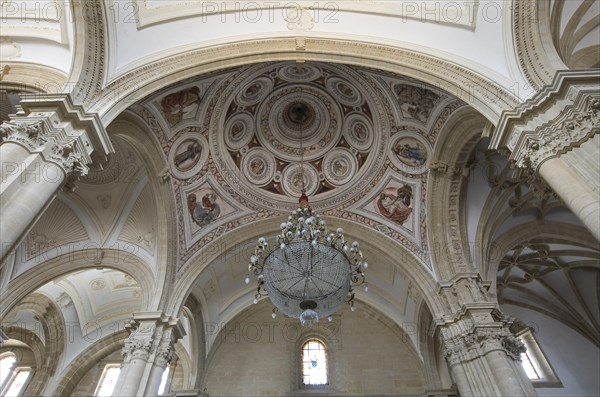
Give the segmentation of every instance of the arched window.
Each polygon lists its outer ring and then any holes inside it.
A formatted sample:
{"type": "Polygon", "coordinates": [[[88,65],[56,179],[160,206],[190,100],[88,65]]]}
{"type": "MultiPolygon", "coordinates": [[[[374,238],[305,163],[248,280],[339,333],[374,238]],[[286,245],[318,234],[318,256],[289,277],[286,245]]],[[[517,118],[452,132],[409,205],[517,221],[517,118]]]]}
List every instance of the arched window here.
{"type": "Polygon", "coordinates": [[[120,372],[120,364],[107,364],[104,369],[97,386],[94,395],[96,397],[100,397],[111,396],[116,385],[117,380],[120,372]]]}
{"type": "Polygon", "coordinates": [[[8,377],[9,373],[11,373],[15,362],[16,362],[16,358],[14,354],[8,353],[0,356],[0,391],[2,388],[2,386],[8,377]]]}
{"type": "Polygon", "coordinates": [[[16,356],[11,353],[0,355],[0,396],[7,397],[19,396],[24,389],[31,373],[31,368],[27,367],[20,367],[16,366],[16,356]]]}
{"type": "Polygon", "coordinates": [[[316,339],[310,339],[302,347],[302,375],[303,383],[305,386],[328,385],[328,372],[327,351],[325,345],[320,341],[316,339]]]}

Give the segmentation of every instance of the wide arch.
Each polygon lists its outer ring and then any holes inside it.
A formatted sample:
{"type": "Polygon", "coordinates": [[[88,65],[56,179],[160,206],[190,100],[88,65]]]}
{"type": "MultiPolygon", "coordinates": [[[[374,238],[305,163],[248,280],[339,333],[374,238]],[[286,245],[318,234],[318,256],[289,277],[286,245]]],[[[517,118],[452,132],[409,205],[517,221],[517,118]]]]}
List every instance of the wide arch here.
{"type": "Polygon", "coordinates": [[[515,108],[519,104],[516,96],[497,82],[474,71],[469,67],[427,53],[424,48],[417,50],[355,40],[320,37],[281,37],[277,38],[260,38],[231,42],[193,50],[147,64],[121,76],[107,85],[88,103],[89,111],[98,113],[106,125],[128,107],[160,89],[182,80],[222,69],[249,64],[263,62],[296,60],[340,63],[389,71],[411,77],[446,91],[470,104],[495,125],[503,111],[515,108]]]}
{"type": "MultiPolygon", "coordinates": [[[[75,251],[51,259],[21,274],[12,280],[0,297],[0,317],[4,317],[16,305],[28,295],[52,280],[70,273],[87,269],[97,268],[99,265],[91,263],[85,251],[75,251]]],[[[142,293],[143,309],[150,309],[151,296],[156,289],[155,280],[147,264],[141,259],[134,255],[127,256],[127,260],[123,260],[123,254],[113,249],[101,249],[105,256],[101,266],[123,272],[130,275],[139,283],[142,293]],[[112,264],[109,258],[121,258],[112,264]]]]}
{"type": "MultiPolygon", "coordinates": [[[[196,252],[181,269],[170,299],[165,309],[165,313],[179,313],[192,289],[196,280],[202,273],[206,269],[224,253],[236,247],[236,245],[261,236],[276,235],[279,230],[279,224],[276,217],[273,217],[239,227],[225,236],[219,237],[196,252]]],[[[391,263],[399,269],[415,286],[432,312],[441,315],[444,307],[436,292],[436,281],[433,276],[417,258],[405,248],[388,237],[360,224],[339,218],[333,219],[323,216],[327,222],[343,228],[348,239],[354,237],[365,244],[364,236],[369,235],[369,246],[378,248],[379,253],[370,253],[369,257],[380,255],[392,259],[391,263]]],[[[222,321],[227,321],[241,311],[244,307],[238,307],[222,321]]]]}
{"type": "Polygon", "coordinates": [[[10,62],[7,66],[9,67],[8,72],[3,75],[0,84],[0,89],[9,91],[12,90],[22,92],[30,92],[40,94],[54,94],[62,92],[67,80],[66,74],[59,70],[45,65],[26,62],[10,62]]]}

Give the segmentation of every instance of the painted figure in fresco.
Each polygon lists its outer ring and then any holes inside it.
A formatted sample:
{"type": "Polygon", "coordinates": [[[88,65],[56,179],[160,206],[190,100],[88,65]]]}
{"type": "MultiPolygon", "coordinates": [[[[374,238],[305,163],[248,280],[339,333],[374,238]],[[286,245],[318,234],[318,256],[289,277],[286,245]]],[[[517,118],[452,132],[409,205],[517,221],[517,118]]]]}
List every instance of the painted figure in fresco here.
{"type": "Polygon", "coordinates": [[[407,85],[399,85],[395,87],[395,91],[401,109],[405,116],[417,119],[425,123],[439,98],[436,94],[429,90],[423,88],[407,85]]]}
{"type": "Polygon", "coordinates": [[[216,219],[217,219],[220,214],[220,206],[216,203],[217,197],[215,193],[206,193],[202,198],[200,204],[197,200],[196,194],[190,194],[188,197],[188,208],[193,221],[199,226],[203,227],[209,224],[216,219]]]}
{"type": "Polygon", "coordinates": [[[190,169],[192,166],[196,164],[199,157],[201,153],[201,147],[199,142],[195,142],[187,145],[187,149],[184,151],[176,155],[174,159],[174,165],[179,169],[183,171],[190,169]]]}
{"type": "Polygon", "coordinates": [[[333,173],[338,176],[345,175],[348,171],[349,166],[347,162],[344,160],[339,158],[334,160],[332,165],[333,167],[333,173]]]}
{"type": "Polygon", "coordinates": [[[393,149],[394,152],[402,162],[408,165],[415,166],[421,166],[426,162],[427,158],[427,154],[425,148],[421,144],[417,142],[413,145],[407,143],[403,143],[399,142],[393,149]]]}
{"type": "Polygon", "coordinates": [[[181,122],[185,115],[196,110],[200,102],[200,89],[197,87],[191,87],[181,91],[168,95],[160,102],[165,116],[170,125],[173,126],[181,122]]]}
{"type": "Polygon", "coordinates": [[[376,203],[380,213],[389,219],[401,225],[405,222],[412,212],[412,208],[410,208],[412,197],[412,189],[409,185],[404,185],[398,189],[396,194],[386,193],[385,191],[381,193],[376,203]]]}
{"type": "Polygon", "coordinates": [[[253,175],[258,176],[262,175],[265,169],[265,164],[263,160],[259,159],[255,159],[251,161],[250,166],[251,171],[253,175]]]}

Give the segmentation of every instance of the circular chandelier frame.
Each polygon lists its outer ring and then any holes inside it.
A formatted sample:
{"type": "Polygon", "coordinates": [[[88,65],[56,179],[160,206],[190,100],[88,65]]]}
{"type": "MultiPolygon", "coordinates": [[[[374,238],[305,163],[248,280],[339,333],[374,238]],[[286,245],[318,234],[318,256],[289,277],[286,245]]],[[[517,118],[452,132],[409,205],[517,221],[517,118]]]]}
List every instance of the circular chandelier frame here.
{"type": "Polygon", "coordinates": [[[362,285],[366,291],[368,286],[364,272],[368,265],[356,241],[350,244],[346,240],[342,228],[337,228],[334,233],[329,231],[325,221],[309,207],[307,195],[303,192],[300,201],[300,207],[292,212],[288,219],[280,225],[281,232],[272,246],[264,237],[259,238],[253,254],[250,258],[249,273],[246,277],[245,282],[250,284],[250,273],[256,277],[258,284],[254,300],[255,305],[263,297],[268,297],[275,306],[273,317],[280,311],[290,317],[299,318],[302,325],[315,323],[325,316],[331,321],[331,316],[340,309],[343,303],[348,303],[354,312],[355,287],[362,285]]]}

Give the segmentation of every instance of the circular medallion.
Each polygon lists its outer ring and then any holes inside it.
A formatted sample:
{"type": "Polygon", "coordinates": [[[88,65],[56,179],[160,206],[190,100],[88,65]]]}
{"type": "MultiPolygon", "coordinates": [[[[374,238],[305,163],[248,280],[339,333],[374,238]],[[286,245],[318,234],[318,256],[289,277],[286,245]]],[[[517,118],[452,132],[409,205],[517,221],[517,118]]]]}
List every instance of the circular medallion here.
{"type": "Polygon", "coordinates": [[[319,174],[315,167],[310,164],[293,163],[289,165],[283,170],[282,177],[282,187],[284,191],[288,196],[298,198],[302,192],[302,179],[304,179],[304,188],[308,196],[313,195],[317,190],[319,182],[319,174]]]}
{"type": "Polygon", "coordinates": [[[281,68],[278,72],[279,77],[286,81],[297,82],[307,82],[315,79],[319,77],[321,73],[319,69],[313,66],[305,64],[296,64],[289,65],[281,68]]]}
{"type": "Polygon", "coordinates": [[[195,132],[191,132],[182,135],[174,142],[169,152],[168,162],[173,175],[179,179],[186,179],[196,174],[202,167],[208,157],[208,144],[204,137],[195,132]]]}
{"type": "Polygon", "coordinates": [[[358,169],[358,160],[347,148],[336,148],[330,152],[324,157],[322,166],[324,177],[325,175],[326,180],[334,185],[339,186],[346,184],[355,176],[358,169]]]}
{"type": "Polygon", "coordinates": [[[341,125],[338,121],[341,117],[339,108],[331,97],[323,90],[308,86],[300,90],[290,87],[285,87],[269,94],[258,110],[260,123],[257,136],[261,144],[277,157],[287,161],[296,161],[300,159],[302,152],[305,160],[310,161],[321,157],[330,150],[338,143],[341,136],[341,125]]]}
{"type": "Polygon", "coordinates": [[[247,113],[239,113],[229,118],[225,125],[225,142],[228,147],[233,150],[239,150],[246,146],[251,142],[254,135],[254,126],[252,116],[247,113]]]}
{"type": "Polygon", "coordinates": [[[336,98],[341,102],[349,106],[355,107],[361,105],[363,101],[362,97],[358,89],[354,88],[349,82],[343,79],[336,77],[331,77],[327,79],[326,86],[329,92],[331,92],[335,98],[336,98]]]}
{"type": "Polygon", "coordinates": [[[249,150],[242,159],[242,165],[243,173],[250,182],[257,186],[261,187],[269,183],[274,177],[276,169],[276,161],[274,156],[263,148],[256,147],[249,150]]]}
{"type": "Polygon", "coordinates": [[[391,149],[389,155],[393,163],[401,170],[413,174],[420,174],[427,170],[428,161],[431,156],[431,150],[428,143],[416,132],[403,131],[393,136],[391,142],[391,149]]]}
{"type": "Polygon", "coordinates": [[[240,93],[236,97],[238,104],[245,106],[252,105],[262,100],[273,88],[273,82],[269,78],[265,77],[260,77],[249,83],[243,87],[240,93]]]}
{"type": "Polygon", "coordinates": [[[372,145],[374,138],[373,128],[372,128],[371,124],[367,118],[357,113],[352,113],[345,119],[343,130],[343,135],[346,140],[352,147],[357,149],[360,151],[368,151],[372,145]]]}

